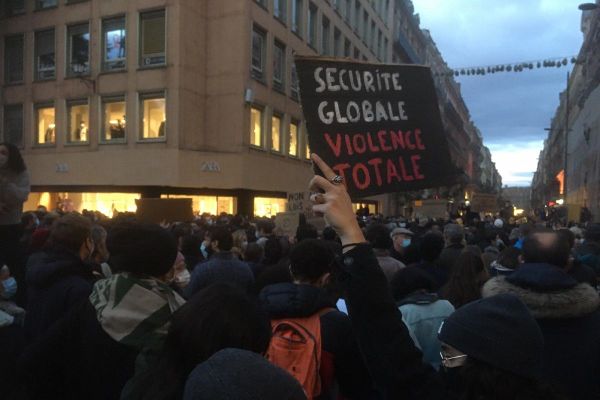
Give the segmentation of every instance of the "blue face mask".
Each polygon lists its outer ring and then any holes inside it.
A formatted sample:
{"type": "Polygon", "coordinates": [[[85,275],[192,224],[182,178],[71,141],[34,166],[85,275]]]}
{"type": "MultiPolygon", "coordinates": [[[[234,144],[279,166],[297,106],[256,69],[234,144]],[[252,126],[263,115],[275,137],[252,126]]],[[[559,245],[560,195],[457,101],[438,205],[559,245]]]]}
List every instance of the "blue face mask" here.
{"type": "Polygon", "coordinates": [[[402,243],[402,247],[406,248],[407,247],[411,244],[411,239],[403,239],[402,243]]]}
{"type": "Polygon", "coordinates": [[[17,284],[16,280],[12,277],[11,277],[7,279],[3,281],[2,280],[3,290],[2,297],[7,300],[15,296],[17,292],[17,284]]]}

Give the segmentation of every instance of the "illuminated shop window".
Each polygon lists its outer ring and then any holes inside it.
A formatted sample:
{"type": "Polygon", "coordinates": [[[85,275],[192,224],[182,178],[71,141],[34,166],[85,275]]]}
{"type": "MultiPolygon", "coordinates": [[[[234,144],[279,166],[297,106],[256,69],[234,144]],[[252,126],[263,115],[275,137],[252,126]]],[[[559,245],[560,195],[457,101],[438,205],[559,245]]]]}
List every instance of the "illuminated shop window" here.
{"type": "Polygon", "coordinates": [[[307,126],[303,125],[303,135],[305,146],[305,153],[304,155],[306,159],[310,159],[311,150],[310,149],[307,131],[306,132],[306,127],[307,126]]]}
{"type": "Polygon", "coordinates": [[[192,198],[192,208],[195,215],[200,215],[204,213],[208,213],[212,215],[219,215],[224,212],[228,214],[237,214],[237,198],[225,196],[210,196],[188,195],[175,195],[169,194],[165,195],[163,194],[161,198],[192,198]]]}
{"type": "Polygon", "coordinates": [[[141,105],[140,110],[142,110],[141,121],[141,139],[158,139],[165,138],[166,122],[166,103],[164,93],[154,93],[152,94],[141,94],[140,99],[141,105]]]}
{"type": "Polygon", "coordinates": [[[289,133],[289,142],[288,153],[290,156],[297,157],[298,155],[298,122],[294,121],[293,120],[290,124],[289,133]]]}
{"type": "Polygon", "coordinates": [[[251,136],[250,140],[250,144],[258,147],[262,147],[262,142],[263,120],[263,110],[253,107],[251,109],[250,136],[251,136]]]}
{"type": "Polygon", "coordinates": [[[103,118],[102,129],[102,142],[124,142],[126,138],[126,105],[124,96],[117,96],[115,97],[106,97],[102,99],[102,114],[103,118]]]}
{"type": "Polygon", "coordinates": [[[276,198],[254,197],[254,217],[270,217],[274,216],[279,212],[284,212],[286,209],[286,199],[276,198]]]}
{"type": "Polygon", "coordinates": [[[356,213],[359,209],[363,209],[366,207],[368,210],[369,214],[376,214],[377,212],[377,205],[372,203],[352,203],[352,207],[354,212],[356,213]]]}
{"type": "Polygon", "coordinates": [[[272,123],[271,130],[272,128],[271,141],[271,150],[277,152],[281,152],[281,148],[282,126],[282,118],[277,115],[272,115],[272,123]]]}
{"type": "Polygon", "coordinates": [[[67,101],[68,125],[67,143],[83,143],[89,141],[89,106],[86,100],[67,101]]]}
{"type": "Polygon", "coordinates": [[[41,104],[35,106],[36,134],[36,144],[54,144],[56,141],[55,109],[52,104],[41,104]]]}

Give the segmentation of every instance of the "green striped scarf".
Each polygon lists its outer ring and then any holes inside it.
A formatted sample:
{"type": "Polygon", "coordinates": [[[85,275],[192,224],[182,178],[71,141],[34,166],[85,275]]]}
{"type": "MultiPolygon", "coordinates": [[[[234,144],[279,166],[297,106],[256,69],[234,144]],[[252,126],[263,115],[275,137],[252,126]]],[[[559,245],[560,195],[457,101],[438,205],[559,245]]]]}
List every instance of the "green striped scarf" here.
{"type": "Polygon", "coordinates": [[[128,273],[121,273],[95,283],[90,299],[91,303],[95,309],[97,318],[104,331],[117,342],[140,349],[147,347],[154,349],[159,349],[167,333],[172,313],[184,304],[185,300],[166,284],[153,279],[142,279],[135,277],[128,273]]]}

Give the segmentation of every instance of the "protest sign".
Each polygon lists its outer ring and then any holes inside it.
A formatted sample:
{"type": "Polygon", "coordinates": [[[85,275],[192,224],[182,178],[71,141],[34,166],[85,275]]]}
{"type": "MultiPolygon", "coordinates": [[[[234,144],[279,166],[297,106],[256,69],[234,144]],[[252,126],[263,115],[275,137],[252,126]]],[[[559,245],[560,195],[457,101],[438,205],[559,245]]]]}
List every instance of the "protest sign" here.
{"type": "Polygon", "coordinates": [[[431,218],[444,219],[448,218],[448,205],[447,200],[425,199],[427,200],[415,201],[414,204],[414,212],[416,217],[421,218],[426,217],[431,218]]]}
{"type": "Polygon", "coordinates": [[[300,220],[300,211],[288,211],[286,212],[280,212],[276,214],[275,221],[275,225],[281,235],[289,237],[295,237],[297,228],[298,228],[300,220]]]}
{"type": "Polygon", "coordinates": [[[157,223],[166,222],[184,222],[193,220],[192,199],[190,198],[167,199],[159,198],[143,198],[135,200],[137,208],[136,215],[139,220],[145,222],[157,223]]]}
{"type": "Polygon", "coordinates": [[[487,212],[494,213],[499,210],[498,201],[497,195],[493,194],[477,193],[473,193],[470,203],[470,207],[471,211],[476,212],[487,212]]]}
{"type": "Polygon", "coordinates": [[[307,219],[315,216],[312,210],[313,203],[310,200],[311,192],[305,191],[307,192],[296,192],[287,194],[287,198],[286,211],[298,211],[304,214],[307,219]]]}
{"type": "Polygon", "coordinates": [[[447,142],[443,129],[433,81],[429,67],[414,65],[386,65],[351,62],[319,57],[296,57],[302,106],[306,121],[311,151],[318,154],[345,180],[349,193],[356,198],[383,193],[420,189],[451,184],[457,177],[457,170],[451,163],[447,142]]]}

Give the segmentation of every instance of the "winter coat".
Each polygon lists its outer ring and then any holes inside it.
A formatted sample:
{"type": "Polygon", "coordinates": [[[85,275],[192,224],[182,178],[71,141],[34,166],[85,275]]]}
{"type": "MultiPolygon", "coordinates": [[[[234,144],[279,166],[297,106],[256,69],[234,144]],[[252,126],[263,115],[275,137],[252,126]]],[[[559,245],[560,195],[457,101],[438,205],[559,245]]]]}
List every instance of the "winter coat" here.
{"type": "Polygon", "coordinates": [[[539,324],[545,341],[543,375],[546,381],[563,389],[573,400],[600,399],[600,323],[600,299],[596,290],[586,283],[579,283],[560,268],[547,264],[524,264],[508,277],[497,277],[490,280],[484,285],[482,292],[484,297],[502,293],[509,293],[517,296],[525,303],[539,324]]]}
{"type": "Polygon", "coordinates": [[[57,323],[25,351],[20,360],[18,368],[19,377],[18,382],[20,399],[55,399],[76,400],[80,399],[95,400],[118,400],[125,383],[133,376],[135,363],[138,352],[135,348],[123,345],[112,339],[102,328],[96,317],[96,312],[89,300],[84,300],[74,307],[57,323]]]}
{"type": "Polygon", "coordinates": [[[447,276],[449,276],[453,268],[454,264],[457,260],[462,252],[464,250],[465,246],[461,244],[451,244],[442,250],[439,259],[438,264],[442,269],[446,271],[447,276]]]}
{"type": "Polygon", "coordinates": [[[333,372],[341,393],[347,399],[369,399],[372,395],[372,387],[367,370],[361,358],[353,333],[351,323],[347,315],[335,310],[335,303],[327,292],[323,289],[308,285],[299,285],[291,283],[280,283],[267,286],[260,292],[260,300],[263,307],[272,319],[307,317],[327,308],[333,309],[321,315],[322,361],[320,375],[324,383],[323,392],[317,399],[331,399],[332,384],[331,379],[333,372]]]}
{"type": "Polygon", "coordinates": [[[396,273],[407,266],[401,262],[390,256],[388,250],[376,249],[375,252],[379,264],[389,282],[391,281],[396,273]]]}
{"type": "Polygon", "coordinates": [[[29,265],[26,273],[27,291],[27,313],[25,319],[25,332],[28,340],[32,341],[48,330],[55,322],[59,320],[75,305],[79,303],[90,295],[95,278],[92,272],[92,267],[86,264],[76,255],[67,251],[54,250],[39,256],[33,264],[29,265]]]}
{"type": "Polygon", "coordinates": [[[187,299],[202,289],[216,283],[228,283],[235,284],[249,291],[254,282],[254,276],[252,271],[246,263],[241,261],[231,252],[227,251],[214,253],[208,261],[197,265],[192,272],[189,285],[185,288],[184,294],[187,299]]]}
{"type": "Polygon", "coordinates": [[[4,207],[0,212],[0,225],[13,225],[21,223],[23,204],[27,199],[30,191],[29,174],[27,170],[20,173],[15,173],[4,168],[0,168],[0,202],[4,207]]]}

